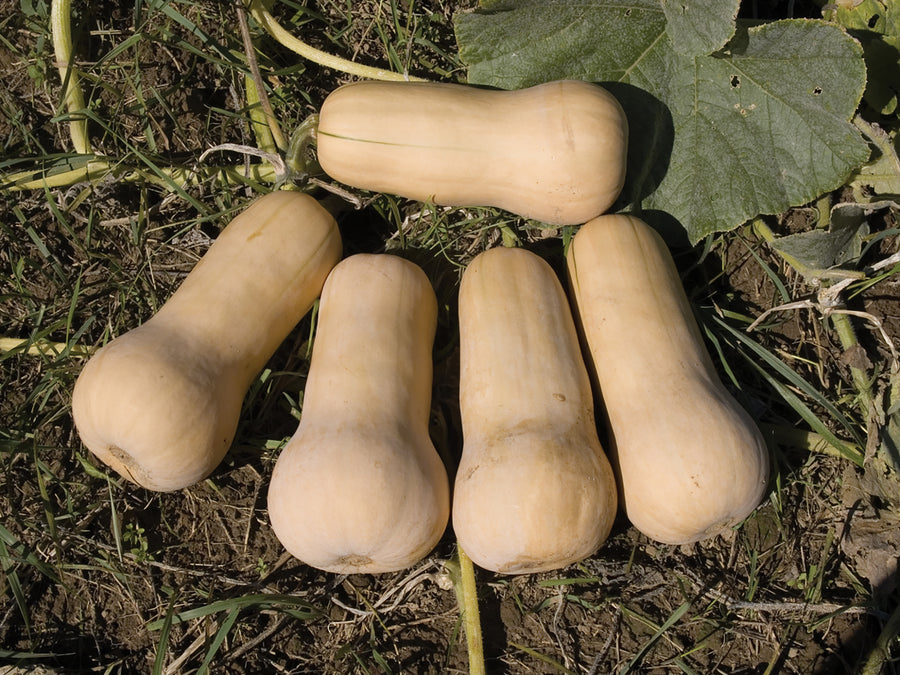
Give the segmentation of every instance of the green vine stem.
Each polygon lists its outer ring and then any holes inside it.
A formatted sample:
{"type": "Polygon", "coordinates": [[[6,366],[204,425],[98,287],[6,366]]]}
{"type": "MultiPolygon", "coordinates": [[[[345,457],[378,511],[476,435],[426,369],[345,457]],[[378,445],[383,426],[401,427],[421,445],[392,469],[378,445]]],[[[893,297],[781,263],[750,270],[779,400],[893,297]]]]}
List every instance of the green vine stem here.
{"type": "Polygon", "coordinates": [[[885,664],[891,660],[891,647],[900,633],[900,603],[893,610],[862,667],[859,671],[859,675],[878,675],[884,672],[885,664]]]}
{"type": "Polygon", "coordinates": [[[261,26],[275,39],[286,48],[307,59],[323,67],[335,70],[366,79],[397,81],[426,81],[421,78],[414,77],[395,72],[363,65],[344,59],[317,49],[296,38],[279,24],[263,4],[263,0],[250,0],[249,11],[254,20],[261,26]]]}
{"type": "Polygon", "coordinates": [[[248,111],[251,128],[258,148],[268,154],[278,154],[279,146],[276,141],[269,114],[263,109],[258,87],[252,74],[246,74],[245,79],[245,87],[248,111]]]}
{"type": "Polygon", "coordinates": [[[143,181],[164,187],[171,187],[174,183],[182,187],[195,183],[213,179],[221,179],[243,184],[248,182],[265,183],[275,183],[278,179],[275,168],[268,164],[200,166],[194,168],[176,167],[159,167],[154,171],[132,168],[126,169],[113,163],[101,160],[87,162],[83,167],[48,175],[40,175],[39,171],[31,170],[0,177],[0,189],[19,191],[65,187],[81,182],[95,182],[113,174],[119,180],[129,182],[143,181]]]}
{"type": "Polygon", "coordinates": [[[5,337],[0,337],[0,354],[20,350],[30,356],[44,355],[49,356],[57,356],[64,353],[74,356],[88,356],[94,352],[92,347],[83,345],[54,342],[42,339],[34,340],[5,337]]]}
{"type": "Polygon", "coordinates": [[[468,654],[470,675],[485,675],[485,666],[476,581],[473,563],[457,541],[457,550],[462,600],[462,607],[468,654]]]}
{"type": "MultiPolygon", "coordinates": [[[[859,395],[858,406],[865,419],[869,419],[874,401],[870,378],[865,370],[851,363],[849,367],[852,379],[859,395]]],[[[841,313],[832,313],[830,319],[841,344],[842,349],[846,352],[860,347],[855,330],[848,315],[841,313]]]]}
{"type": "Polygon", "coordinates": [[[72,143],[76,152],[80,154],[93,154],[88,135],[87,120],[83,113],[86,107],[78,73],[72,65],[71,0],[51,0],[51,33],[56,62],[62,82],[63,90],[63,101],[71,118],[69,124],[72,143]]]}

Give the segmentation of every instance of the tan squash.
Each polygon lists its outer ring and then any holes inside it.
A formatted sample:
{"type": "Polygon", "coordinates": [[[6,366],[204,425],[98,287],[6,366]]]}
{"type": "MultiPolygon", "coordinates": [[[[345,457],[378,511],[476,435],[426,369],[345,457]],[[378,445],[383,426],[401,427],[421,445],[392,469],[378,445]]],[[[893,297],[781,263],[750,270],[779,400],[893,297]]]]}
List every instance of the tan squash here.
{"type": "Polygon", "coordinates": [[[618,196],[624,184],[628,127],[622,108],[613,96],[597,84],[570,80],[545,83],[517,91],[500,91],[446,83],[360,81],[340,87],[327,97],[320,112],[317,140],[319,163],[329,176],[348,185],[442,205],[499,207],[525,217],[554,224],[579,224],[606,211],[618,196]]]}
{"type": "Polygon", "coordinates": [[[591,387],[566,295],[554,271],[542,258],[524,249],[498,248],[483,252],[470,263],[462,278],[459,299],[460,347],[460,407],[464,444],[455,483],[452,523],[461,546],[478,566],[501,573],[530,573],[560,568],[593,554],[608,537],[617,511],[616,487],[611,467],[602,449],[595,424],[591,387]]]}
{"type": "Polygon", "coordinates": [[[342,261],[332,272],[324,287],[299,428],[278,457],[268,492],[268,511],[275,534],[291,554],[315,568],[338,573],[382,573],[406,568],[426,556],[442,536],[449,518],[449,486],[446,470],[429,437],[433,342],[436,328],[438,302],[426,274],[414,263],[390,254],[357,254],[342,261]]]}
{"type": "Polygon", "coordinates": [[[568,274],[574,301],[608,421],[609,451],[618,478],[622,505],[631,522],[648,537],[664,543],[684,544],[725,532],[749,516],[765,495],[769,468],[767,448],[755,423],[724,387],[709,356],[669,250],[660,236],[644,222],[631,216],[604,215],[584,225],[575,236],[568,251],[568,274]]]}
{"type": "Polygon", "coordinates": [[[104,345],[87,363],[77,379],[72,400],[73,418],[84,445],[97,457],[127,479],[152,490],[171,491],[190,486],[207,476],[223,460],[236,430],[243,399],[252,382],[276,348],[313,305],[328,273],[341,257],[341,240],[334,218],[313,198],[302,193],[281,191],[262,196],[226,226],[173,295],[150,320],[104,345]]]}

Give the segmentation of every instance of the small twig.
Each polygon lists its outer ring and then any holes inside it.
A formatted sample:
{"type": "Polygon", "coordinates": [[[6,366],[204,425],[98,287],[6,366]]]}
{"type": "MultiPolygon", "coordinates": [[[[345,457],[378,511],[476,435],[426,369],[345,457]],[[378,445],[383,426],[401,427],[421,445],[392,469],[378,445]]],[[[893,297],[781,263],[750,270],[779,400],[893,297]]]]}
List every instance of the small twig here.
{"type": "Polygon", "coordinates": [[[622,611],[621,606],[615,606],[615,610],[614,621],[612,629],[608,631],[607,639],[596,654],[587,675],[598,675],[600,663],[604,659],[610,648],[615,637],[619,635],[619,628],[622,618],[622,611]]]}
{"type": "Polygon", "coordinates": [[[269,129],[277,149],[283,152],[286,148],[285,139],[268,97],[261,75],[244,7],[244,0],[236,0],[238,21],[240,26],[243,43],[248,65],[259,103],[262,108],[269,129]]]}
{"type": "Polygon", "coordinates": [[[340,71],[360,78],[369,79],[395,81],[425,81],[423,79],[378,68],[371,67],[349,61],[312,47],[292,35],[280,25],[264,6],[262,0],[250,0],[249,10],[251,15],[268,33],[286,48],[311,61],[323,67],[340,71]]]}
{"type": "Polygon", "coordinates": [[[316,178],[310,177],[307,182],[321,188],[339,197],[343,200],[351,204],[357,210],[362,209],[365,205],[363,200],[349,191],[337,185],[326,182],[316,178]]]}
{"type": "Polygon", "coordinates": [[[201,629],[202,633],[183,651],[181,655],[171,662],[166,668],[164,672],[165,675],[176,675],[183,672],[182,666],[198,652],[212,635],[214,626],[209,622],[202,620],[203,625],[201,629]]]}
{"type": "Polygon", "coordinates": [[[224,143],[210,147],[201,154],[199,158],[199,162],[203,162],[213,152],[226,150],[240,153],[246,155],[256,156],[266,160],[273,167],[275,174],[277,183],[283,182],[288,178],[289,170],[284,160],[280,155],[267,152],[258,148],[246,145],[230,143],[224,143]]]}
{"type": "Polygon", "coordinates": [[[875,616],[882,616],[882,612],[866,607],[841,605],[833,603],[821,603],[813,604],[797,602],[749,602],[728,600],[724,604],[731,611],[750,611],[774,613],[814,614],[819,615],[836,613],[849,614],[865,614],[875,616]]]}
{"type": "Polygon", "coordinates": [[[370,609],[360,609],[349,605],[332,596],[328,599],[334,604],[360,618],[366,618],[374,615],[378,612],[390,612],[397,608],[414,588],[427,580],[439,582],[437,573],[427,571],[436,564],[429,560],[425,565],[411,572],[404,578],[395,584],[370,605],[370,609]],[[384,604],[395,594],[399,596],[389,605],[384,604]]]}
{"type": "Polygon", "coordinates": [[[278,615],[275,619],[271,626],[247,642],[244,643],[227,654],[225,661],[229,663],[234,661],[249,652],[253,650],[261,643],[273,635],[281,629],[287,615],[278,615]]]}

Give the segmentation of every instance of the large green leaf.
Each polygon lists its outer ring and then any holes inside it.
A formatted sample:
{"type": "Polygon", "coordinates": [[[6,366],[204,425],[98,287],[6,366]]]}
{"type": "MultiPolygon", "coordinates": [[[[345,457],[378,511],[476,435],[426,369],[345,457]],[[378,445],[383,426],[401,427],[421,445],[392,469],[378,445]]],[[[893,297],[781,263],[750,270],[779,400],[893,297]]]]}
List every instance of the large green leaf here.
{"type": "Polygon", "coordinates": [[[866,73],[860,45],[837,26],[814,20],[784,20],[750,28],[734,24],[732,9],[711,13],[713,28],[701,32],[686,17],[706,3],[684,0],[679,4],[692,9],[673,19],[670,0],[551,0],[522,0],[493,3],[490,9],[458,15],[455,25],[461,56],[468,66],[469,83],[515,89],[554,79],[571,78],[603,82],[621,101],[631,123],[628,177],[622,200],[644,211],[649,220],[678,221],[693,243],[713,232],[730,230],[756,215],[778,213],[840,186],[851,172],[867,160],[869,148],[851,121],[865,87],[866,73]],[[711,47],[731,31],[735,32],[724,48],[706,53],[697,49],[711,47]]]}
{"type": "Polygon", "coordinates": [[[900,89],[900,0],[856,0],[834,4],[835,19],[862,43],[869,76],[864,98],[875,111],[888,115],[896,112],[898,93],[900,89]]]}
{"type": "Polygon", "coordinates": [[[642,53],[665,35],[666,17],[658,0],[629,0],[625,3],[606,1],[570,2],[566,0],[516,0],[491,3],[485,11],[461,14],[456,17],[455,28],[461,58],[468,64],[468,82],[510,89],[516,89],[551,80],[568,78],[594,80],[602,73],[605,80],[622,80],[640,62],[642,53]]]}
{"type": "Polygon", "coordinates": [[[660,0],[667,22],[666,32],[676,51],[680,53],[695,55],[704,55],[719,50],[731,39],[735,32],[735,22],[741,0],[660,0]]]}

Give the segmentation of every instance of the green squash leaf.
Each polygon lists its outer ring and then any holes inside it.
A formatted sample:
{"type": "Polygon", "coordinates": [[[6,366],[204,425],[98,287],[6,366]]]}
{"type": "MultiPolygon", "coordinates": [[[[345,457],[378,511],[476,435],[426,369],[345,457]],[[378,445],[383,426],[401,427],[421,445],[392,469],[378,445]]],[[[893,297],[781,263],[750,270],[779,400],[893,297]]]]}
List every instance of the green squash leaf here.
{"type": "MultiPolygon", "coordinates": [[[[619,206],[630,205],[663,230],[676,220],[693,244],[714,232],[730,230],[758,215],[778,213],[840,186],[869,156],[869,147],[851,122],[867,80],[861,46],[840,27],[817,20],[785,20],[748,28],[739,23],[724,49],[700,54],[695,49],[703,40],[670,17],[658,0],[629,0],[624,4],[609,0],[496,2],[491,10],[460,14],[455,21],[461,56],[468,66],[469,83],[511,89],[569,77],[603,83],[621,102],[630,122],[628,179],[619,206]]],[[[717,41],[707,37],[707,47],[717,41]]]]}
{"type": "Polygon", "coordinates": [[[799,261],[803,266],[797,270],[813,278],[821,278],[827,270],[856,261],[860,256],[864,237],[868,234],[869,230],[864,211],[861,206],[853,204],[851,209],[840,209],[833,212],[832,221],[828,229],[815,229],[785,236],[774,240],[771,244],[777,251],[795,261],[799,261]]]}
{"type": "Polygon", "coordinates": [[[482,11],[459,14],[455,20],[455,30],[461,59],[468,65],[468,82],[507,89],[517,89],[552,80],[563,79],[597,80],[601,72],[605,80],[624,80],[631,69],[640,63],[642,53],[655,42],[665,38],[666,17],[658,0],[628,0],[624,3],[602,0],[575,3],[568,0],[503,0],[491,3],[482,11]]]}
{"type": "Polygon", "coordinates": [[[838,23],[848,29],[849,33],[859,40],[863,47],[869,77],[863,100],[877,112],[888,116],[896,112],[900,90],[900,0],[846,0],[835,5],[834,16],[838,23]]]}
{"type": "Polygon", "coordinates": [[[867,122],[858,116],[855,120],[856,125],[869,140],[874,149],[873,157],[870,162],[863,166],[851,179],[850,184],[855,187],[868,186],[878,195],[900,195],[900,155],[898,155],[898,138],[895,131],[893,136],[878,126],[867,122]]]}
{"type": "Polygon", "coordinates": [[[694,55],[705,55],[721,49],[735,34],[735,22],[741,0],[660,0],[667,22],[666,32],[675,50],[679,53],[694,55]]]}

